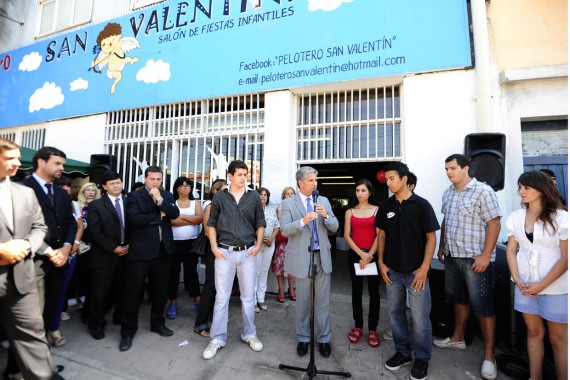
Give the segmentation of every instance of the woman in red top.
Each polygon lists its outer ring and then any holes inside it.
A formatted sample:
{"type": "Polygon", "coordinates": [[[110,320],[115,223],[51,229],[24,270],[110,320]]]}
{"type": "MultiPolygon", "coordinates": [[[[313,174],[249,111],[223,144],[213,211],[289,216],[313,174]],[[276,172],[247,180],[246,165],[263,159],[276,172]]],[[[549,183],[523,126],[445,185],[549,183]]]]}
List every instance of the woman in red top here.
{"type": "MultiPolygon", "coordinates": [[[[378,208],[375,203],[372,184],[368,179],[362,179],[357,182],[355,192],[356,197],[352,199],[345,214],[344,239],[350,248],[348,257],[350,274],[352,283],[352,304],[355,327],[349,331],[348,337],[351,343],[358,343],[362,335],[363,323],[362,293],[363,289],[363,276],[357,276],[355,272],[355,263],[362,269],[368,264],[377,262],[377,251],[376,230],[374,222],[378,208]]],[[[370,301],[368,320],[368,342],[371,347],[378,347],[380,343],[380,338],[376,330],[379,320],[380,301],[379,288],[379,275],[367,276],[370,301]]]]}

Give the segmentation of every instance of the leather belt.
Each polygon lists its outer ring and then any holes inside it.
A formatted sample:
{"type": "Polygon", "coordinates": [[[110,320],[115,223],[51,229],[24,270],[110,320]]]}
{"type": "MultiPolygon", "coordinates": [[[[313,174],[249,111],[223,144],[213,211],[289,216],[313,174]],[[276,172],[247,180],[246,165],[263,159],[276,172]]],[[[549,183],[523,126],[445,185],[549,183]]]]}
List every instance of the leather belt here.
{"type": "Polygon", "coordinates": [[[256,243],[245,244],[247,245],[241,246],[231,246],[220,243],[218,243],[218,247],[224,249],[231,251],[241,251],[246,250],[254,246],[255,244],[256,243]]]}

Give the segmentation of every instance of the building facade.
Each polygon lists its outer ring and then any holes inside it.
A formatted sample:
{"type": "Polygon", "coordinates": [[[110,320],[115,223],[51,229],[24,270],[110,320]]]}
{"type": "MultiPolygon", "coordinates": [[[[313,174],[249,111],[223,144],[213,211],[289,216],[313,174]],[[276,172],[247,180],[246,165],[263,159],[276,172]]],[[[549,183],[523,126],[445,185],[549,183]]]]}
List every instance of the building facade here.
{"type": "Polygon", "coordinates": [[[282,188],[295,184],[294,173],[300,165],[312,165],[320,171],[320,192],[341,204],[349,197],[356,179],[371,178],[381,199],[388,195],[386,186],[376,180],[376,173],[389,161],[405,161],[419,178],[417,191],[439,210],[443,191],[449,186],[443,167],[446,156],[462,152],[466,134],[499,132],[506,135],[505,186],[498,193],[504,215],[519,207],[516,178],[526,169],[548,167],[556,171],[560,189],[567,195],[567,130],[568,108],[567,81],[567,1],[558,0],[424,1],[389,2],[382,0],[208,0],[178,1],[31,0],[1,2],[0,30],[0,134],[34,150],[44,145],[58,146],[74,159],[88,161],[92,153],[114,154],[127,188],[140,179],[146,165],[159,164],[165,171],[169,190],[176,176],[187,175],[196,182],[198,196],[206,194],[212,181],[225,175],[226,163],[239,157],[251,167],[251,185],[268,187],[273,194],[270,203],[278,203],[282,188]]]}

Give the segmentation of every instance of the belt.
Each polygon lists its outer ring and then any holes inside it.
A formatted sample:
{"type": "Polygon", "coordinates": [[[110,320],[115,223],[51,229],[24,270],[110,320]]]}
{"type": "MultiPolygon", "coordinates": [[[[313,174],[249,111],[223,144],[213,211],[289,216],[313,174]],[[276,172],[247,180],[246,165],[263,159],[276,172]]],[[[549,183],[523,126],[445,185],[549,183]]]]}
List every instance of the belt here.
{"type": "Polygon", "coordinates": [[[255,244],[253,241],[252,243],[244,245],[245,246],[232,246],[219,243],[218,242],[218,247],[224,249],[231,251],[241,251],[246,250],[254,246],[255,244]]]}

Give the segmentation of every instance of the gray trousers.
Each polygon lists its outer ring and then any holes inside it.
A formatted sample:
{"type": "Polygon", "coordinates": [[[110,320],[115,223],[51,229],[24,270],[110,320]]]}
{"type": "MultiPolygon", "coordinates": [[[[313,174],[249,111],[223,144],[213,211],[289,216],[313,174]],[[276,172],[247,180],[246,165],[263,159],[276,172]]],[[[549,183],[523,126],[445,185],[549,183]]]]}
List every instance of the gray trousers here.
{"type": "MultiPolygon", "coordinates": [[[[329,343],[331,338],[330,305],[330,294],[331,274],[323,273],[319,254],[315,254],[315,263],[317,267],[315,282],[315,340],[319,343],[329,343]]],[[[311,278],[296,278],[296,293],[297,297],[296,304],[296,311],[297,315],[296,322],[296,331],[298,342],[309,342],[311,337],[310,333],[311,297],[311,278]]]]}
{"type": "Polygon", "coordinates": [[[36,291],[22,295],[17,292],[12,281],[6,283],[7,288],[4,296],[0,297],[0,323],[10,343],[10,349],[15,358],[21,373],[25,379],[48,379],[57,378],[57,369],[51,357],[48,344],[45,336],[44,323],[39,306],[38,294],[36,291]]]}

